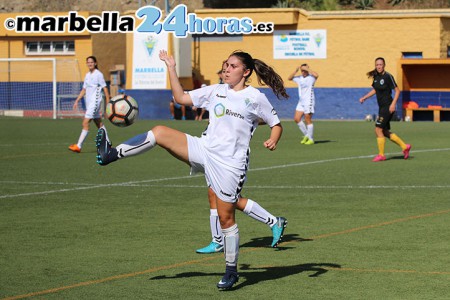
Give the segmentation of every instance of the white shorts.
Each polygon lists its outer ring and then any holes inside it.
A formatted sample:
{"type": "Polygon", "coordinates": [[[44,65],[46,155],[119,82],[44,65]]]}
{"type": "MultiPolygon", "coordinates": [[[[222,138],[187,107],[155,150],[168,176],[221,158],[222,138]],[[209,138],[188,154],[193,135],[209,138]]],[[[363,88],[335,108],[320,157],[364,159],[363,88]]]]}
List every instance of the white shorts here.
{"type": "Polygon", "coordinates": [[[90,101],[86,100],[86,107],[85,118],[90,119],[97,119],[101,118],[102,106],[103,95],[101,87],[97,87],[96,95],[95,99],[91,99],[90,101]]]}
{"type": "Polygon", "coordinates": [[[199,172],[204,173],[208,186],[214,191],[218,198],[226,202],[233,203],[237,201],[246,179],[246,170],[231,167],[220,162],[210,157],[204,147],[203,140],[200,138],[191,136],[186,134],[188,145],[188,154],[191,167],[191,174],[199,172]]]}
{"type": "Polygon", "coordinates": [[[299,101],[296,107],[296,110],[299,111],[303,112],[306,114],[314,114],[314,108],[315,104],[313,100],[312,101],[302,102],[304,101],[299,101]]]}

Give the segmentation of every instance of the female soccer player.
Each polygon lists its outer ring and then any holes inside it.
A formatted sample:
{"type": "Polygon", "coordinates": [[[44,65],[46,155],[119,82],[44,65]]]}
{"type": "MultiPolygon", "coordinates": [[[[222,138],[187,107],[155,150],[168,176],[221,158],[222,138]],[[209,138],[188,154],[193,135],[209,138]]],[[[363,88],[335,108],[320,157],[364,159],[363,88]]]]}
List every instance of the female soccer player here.
{"type": "Polygon", "coordinates": [[[263,144],[268,150],[275,150],[282,133],[281,123],[275,111],[265,95],[245,83],[255,70],[259,82],[269,85],[277,97],[288,98],[281,77],[270,67],[260,60],[252,58],[247,52],[235,51],[228,57],[224,84],[217,84],[184,93],[176,72],[174,58],[163,49],[158,56],[167,65],[172,92],[176,100],[180,104],[206,108],[210,113],[209,124],[205,138],[198,138],[164,126],[157,126],[148,132],[133,138],[113,149],[102,128],[98,130],[97,139],[98,164],[105,165],[121,158],[142,153],[158,145],[164,148],[175,157],[196,169],[204,170],[206,181],[215,194],[218,213],[224,239],[224,249],[226,265],[225,275],[216,286],[220,289],[229,289],[238,281],[237,264],[239,248],[239,231],[235,219],[236,202],[245,181],[249,154],[249,145],[252,134],[261,118],[271,129],[270,136],[263,144]]]}
{"type": "Polygon", "coordinates": [[[90,56],[86,58],[86,63],[89,70],[85,77],[83,87],[74,104],[72,109],[76,110],[78,106],[79,101],[86,95],[85,99],[86,109],[85,115],[82,124],[82,130],[77,143],[69,146],[69,150],[77,153],[81,152],[83,143],[88,134],[90,121],[93,120],[98,128],[105,128],[102,123],[101,115],[100,115],[102,100],[103,98],[102,89],[105,96],[106,104],[111,99],[107,88],[103,74],[98,69],[96,56],[90,56]]]}
{"type": "Polygon", "coordinates": [[[375,132],[377,139],[379,154],[371,161],[376,162],[385,161],[386,159],[384,154],[385,142],[386,137],[401,147],[404,155],[404,159],[408,159],[411,148],[411,144],[405,144],[402,139],[395,134],[390,132],[390,122],[395,111],[398,98],[400,94],[400,90],[391,74],[385,71],[385,59],[379,56],[375,61],[375,69],[368,72],[367,77],[373,79],[372,90],[359,99],[360,103],[364,103],[365,100],[376,94],[379,110],[378,116],[375,125],[375,132]],[[395,90],[394,98],[392,98],[392,90],[395,90]]]}
{"type": "MultiPolygon", "coordinates": [[[[266,210],[255,201],[251,199],[240,197],[239,198],[236,204],[236,208],[252,218],[268,225],[271,229],[273,237],[271,247],[276,248],[283,236],[284,230],[287,225],[287,220],[283,217],[276,217],[266,210]]],[[[216,196],[213,190],[209,187],[208,192],[208,197],[210,208],[210,228],[212,240],[207,246],[196,250],[197,253],[202,254],[209,254],[223,251],[223,238],[217,211],[216,196]]],[[[218,72],[221,84],[223,83],[223,79],[226,73],[227,65],[227,60],[223,61],[221,70],[218,72]]],[[[202,136],[203,137],[207,134],[204,132],[202,136]]]]}
{"type": "Polygon", "coordinates": [[[302,140],[301,139],[301,144],[310,145],[314,145],[314,128],[312,118],[314,111],[315,102],[314,85],[318,77],[318,73],[311,70],[307,64],[302,64],[301,66],[296,68],[296,69],[287,79],[293,81],[298,84],[299,101],[297,105],[294,117],[294,122],[298,125],[304,136],[302,140]],[[301,70],[301,76],[296,76],[299,70],[301,70]],[[302,122],[302,118],[304,115],[305,123],[302,122]]]}

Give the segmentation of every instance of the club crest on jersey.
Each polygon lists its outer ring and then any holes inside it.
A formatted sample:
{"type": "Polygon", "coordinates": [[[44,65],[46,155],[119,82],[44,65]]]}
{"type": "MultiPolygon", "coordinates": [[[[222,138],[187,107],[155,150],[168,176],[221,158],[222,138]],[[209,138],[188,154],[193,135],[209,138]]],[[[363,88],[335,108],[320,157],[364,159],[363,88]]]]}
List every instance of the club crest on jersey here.
{"type": "Polygon", "coordinates": [[[384,83],[384,79],[381,79],[380,82],[381,85],[385,84],[384,83]]]}
{"type": "Polygon", "coordinates": [[[214,110],[215,116],[219,118],[220,117],[224,116],[225,112],[225,106],[221,103],[217,104],[214,108],[214,110]]]}
{"type": "Polygon", "coordinates": [[[251,102],[249,98],[246,98],[245,101],[245,105],[248,106],[251,102]]]}

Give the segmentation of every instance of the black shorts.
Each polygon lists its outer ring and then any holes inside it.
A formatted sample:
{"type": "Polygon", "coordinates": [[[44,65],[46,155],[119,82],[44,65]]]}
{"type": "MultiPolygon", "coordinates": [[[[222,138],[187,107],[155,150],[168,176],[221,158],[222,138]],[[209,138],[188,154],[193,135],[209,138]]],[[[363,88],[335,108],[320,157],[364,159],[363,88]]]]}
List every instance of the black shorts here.
{"type": "Polygon", "coordinates": [[[377,119],[375,123],[375,126],[383,129],[390,130],[390,122],[394,114],[395,113],[390,113],[389,108],[389,106],[385,107],[380,107],[379,112],[377,119]]]}

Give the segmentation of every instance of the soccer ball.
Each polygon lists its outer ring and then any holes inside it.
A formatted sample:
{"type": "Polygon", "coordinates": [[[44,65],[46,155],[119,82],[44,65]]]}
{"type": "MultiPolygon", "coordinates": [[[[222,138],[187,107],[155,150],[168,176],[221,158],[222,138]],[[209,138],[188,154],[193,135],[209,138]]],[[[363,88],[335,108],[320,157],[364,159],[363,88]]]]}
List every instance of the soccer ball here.
{"type": "Polygon", "coordinates": [[[367,116],[366,114],[365,121],[370,122],[374,121],[373,120],[373,118],[371,114],[368,114],[367,116]]]}
{"type": "Polygon", "coordinates": [[[411,121],[411,117],[409,116],[405,116],[404,121],[406,122],[410,122],[411,121]]]}
{"type": "Polygon", "coordinates": [[[110,100],[106,107],[106,116],[112,124],[121,127],[125,127],[130,125],[134,123],[138,116],[138,105],[135,99],[128,95],[124,94],[120,94],[110,99],[110,100]]]}

